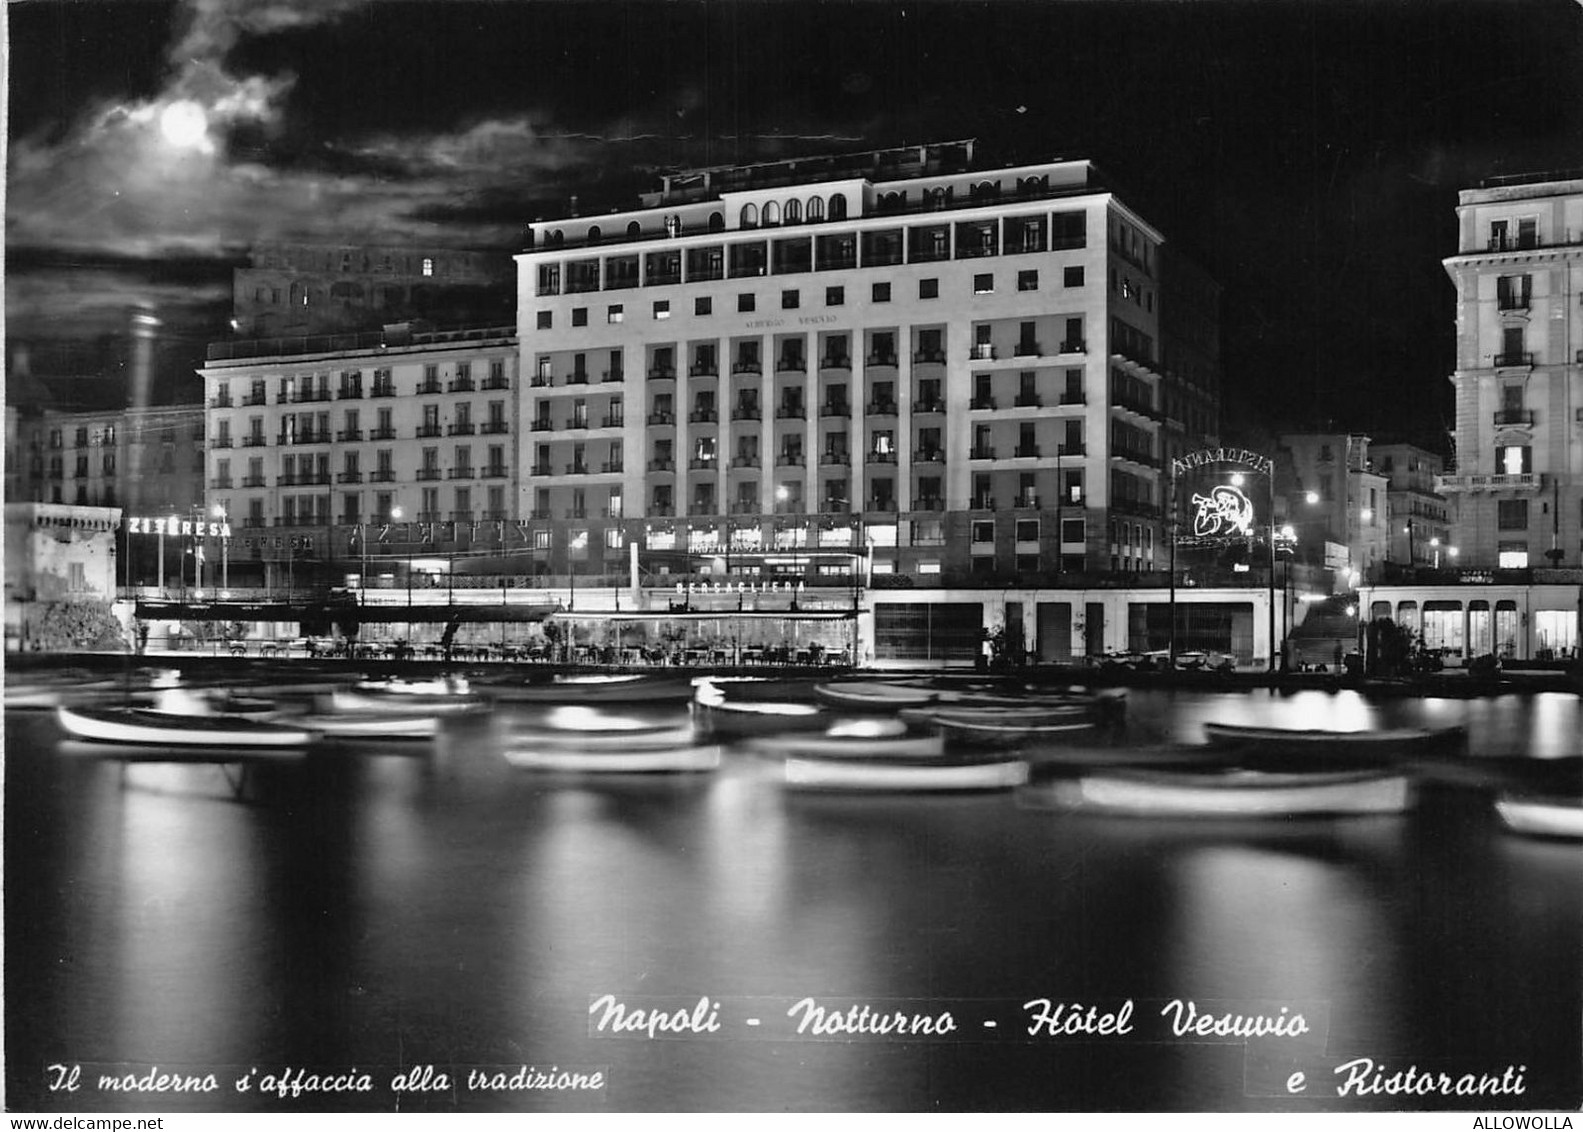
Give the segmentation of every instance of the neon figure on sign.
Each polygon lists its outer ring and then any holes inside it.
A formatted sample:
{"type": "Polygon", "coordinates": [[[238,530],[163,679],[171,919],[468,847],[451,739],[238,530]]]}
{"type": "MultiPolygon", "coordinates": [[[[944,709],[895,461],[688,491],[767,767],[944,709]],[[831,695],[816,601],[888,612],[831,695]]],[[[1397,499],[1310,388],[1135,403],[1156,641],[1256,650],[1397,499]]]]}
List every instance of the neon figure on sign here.
{"type": "Polygon", "coordinates": [[[1194,494],[1191,501],[1197,508],[1193,523],[1194,536],[1202,537],[1225,535],[1248,535],[1252,527],[1254,515],[1252,502],[1238,487],[1222,485],[1212,489],[1208,495],[1194,494]]]}

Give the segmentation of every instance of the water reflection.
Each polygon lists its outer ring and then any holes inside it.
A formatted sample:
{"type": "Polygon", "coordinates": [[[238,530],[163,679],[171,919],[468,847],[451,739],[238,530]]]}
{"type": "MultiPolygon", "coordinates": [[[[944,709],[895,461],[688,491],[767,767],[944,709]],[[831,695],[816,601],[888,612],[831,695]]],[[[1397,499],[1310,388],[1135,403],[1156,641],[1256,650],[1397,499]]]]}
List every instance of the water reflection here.
{"type": "MultiPolygon", "coordinates": [[[[530,711],[513,719],[450,719],[434,744],[341,745],[264,776],[249,801],[233,801],[215,767],[134,766],[60,757],[48,716],[7,715],[7,902],[29,927],[8,937],[9,1089],[23,1107],[59,1107],[38,1089],[38,1067],[50,1060],[339,1066],[608,1066],[613,1089],[598,1101],[491,1095],[403,1100],[402,1108],[616,1107],[633,1109],[1248,1108],[1240,1050],[1179,1044],[1115,1046],[982,1038],[933,1046],[834,1041],[616,1040],[589,1036],[588,1003],[602,993],[783,1003],[800,998],[1020,1004],[1030,998],[1326,1001],[1335,1051],[1528,1061],[1534,1106],[1575,1104],[1582,1061],[1577,1027],[1583,918],[1574,847],[1505,836],[1479,791],[1437,787],[1410,816],[1343,821],[1207,822],[1104,818],[1020,807],[1012,794],[856,797],[785,792],[773,764],[733,752],[717,775],[591,778],[518,771],[500,755],[510,728],[540,718],[530,711]]],[[[1131,693],[1129,740],[1195,742],[1208,720],[1303,728],[1466,725],[1473,755],[1575,756],[1583,719],[1576,696],[1372,702],[1355,695],[1131,693]]]]}

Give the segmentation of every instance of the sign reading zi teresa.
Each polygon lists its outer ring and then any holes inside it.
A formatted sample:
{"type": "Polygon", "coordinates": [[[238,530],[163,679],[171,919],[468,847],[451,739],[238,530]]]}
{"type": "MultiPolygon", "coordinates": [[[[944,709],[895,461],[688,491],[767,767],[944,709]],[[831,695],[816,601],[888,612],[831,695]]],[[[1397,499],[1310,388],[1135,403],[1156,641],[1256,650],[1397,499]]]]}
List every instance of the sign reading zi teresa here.
{"type": "Polygon", "coordinates": [[[231,525],[227,522],[211,522],[187,520],[174,516],[166,518],[127,517],[125,521],[128,534],[135,533],[198,537],[215,537],[226,539],[231,538],[231,525]]]}
{"type": "MultiPolygon", "coordinates": [[[[1247,537],[1251,532],[1255,516],[1253,503],[1237,483],[1216,485],[1204,493],[1195,493],[1189,498],[1195,509],[1192,522],[1192,538],[1180,541],[1213,541],[1225,538],[1247,537]]],[[[1238,464],[1249,468],[1254,474],[1273,475],[1273,463],[1269,457],[1245,449],[1220,447],[1201,449],[1173,459],[1171,467],[1172,480],[1186,472],[1220,464],[1238,464]]]]}

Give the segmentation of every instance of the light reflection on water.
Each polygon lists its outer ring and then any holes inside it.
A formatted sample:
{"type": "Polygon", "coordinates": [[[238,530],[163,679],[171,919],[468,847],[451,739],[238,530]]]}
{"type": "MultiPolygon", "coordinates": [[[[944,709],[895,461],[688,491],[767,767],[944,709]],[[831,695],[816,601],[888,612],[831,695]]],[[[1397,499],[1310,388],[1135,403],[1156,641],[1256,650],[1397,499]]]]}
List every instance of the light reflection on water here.
{"type": "MultiPolygon", "coordinates": [[[[1021,807],[1011,795],[843,797],[784,793],[770,763],[733,755],[719,773],[601,782],[515,771],[498,755],[505,737],[516,719],[454,719],[433,746],[340,747],[263,780],[254,804],[234,803],[215,767],[133,766],[53,757],[54,726],[45,716],[7,716],[7,896],[30,930],[8,935],[9,1087],[24,1106],[62,1107],[38,1091],[37,1066],[54,1059],[186,1064],[609,1066],[606,1107],[633,1109],[1268,1108],[1242,1092],[1241,1057],[1222,1048],[963,1041],[942,1046],[832,1041],[617,1040],[589,1037],[587,1004],[600,993],[698,998],[1022,1002],[1030,998],[1324,1000],[1339,1049],[1526,1060],[1536,1108],[1577,1102],[1580,902],[1575,849],[1503,836],[1479,795],[1445,791],[1412,816],[1344,822],[1202,823],[1080,817],[1021,807]]],[[[1131,693],[1129,735],[1134,741],[1190,740],[1206,720],[1345,729],[1463,723],[1476,754],[1575,755],[1582,721],[1576,697],[1370,702],[1351,694],[1131,693]]],[[[406,1098],[401,1108],[579,1107],[565,1098],[406,1098]]]]}

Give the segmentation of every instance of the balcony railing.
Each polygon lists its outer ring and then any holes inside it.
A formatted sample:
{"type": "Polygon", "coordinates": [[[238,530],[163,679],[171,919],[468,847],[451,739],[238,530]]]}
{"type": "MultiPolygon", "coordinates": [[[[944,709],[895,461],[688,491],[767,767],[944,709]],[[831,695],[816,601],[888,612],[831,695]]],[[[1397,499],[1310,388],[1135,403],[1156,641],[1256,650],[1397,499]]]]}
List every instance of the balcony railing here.
{"type": "Polygon", "coordinates": [[[978,411],[987,410],[994,410],[996,407],[996,400],[991,396],[979,396],[970,400],[969,406],[970,410],[978,411]]]}
{"type": "Polygon", "coordinates": [[[485,378],[481,384],[481,389],[485,391],[508,390],[510,387],[510,379],[504,375],[499,376],[492,376],[485,378]]]}
{"type": "Polygon", "coordinates": [[[217,396],[209,400],[208,405],[209,408],[233,408],[233,402],[229,395],[225,396],[217,396]]]}
{"type": "Polygon", "coordinates": [[[970,450],[969,457],[972,460],[993,460],[997,458],[995,446],[985,445],[976,445],[970,450]]]}
{"type": "Polygon", "coordinates": [[[737,405],[732,408],[731,417],[732,421],[743,420],[757,421],[761,420],[761,411],[759,405],[737,405]]]}
{"type": "Polygon", "coordinates": [[[372,388],[371,392],[371,396],[376,398],[385,397],[393,397],[397,395],[394,384],[390,382],[376,382],[372,388]]]}
{"type": "Polygon", "coordinates": [[[624,473],[624,460],[604,461],[600,466],[600,470],[602,474],[619,474],[624,473]]]}
{"type": "Polygon", "coordinates": [[[393,469],[376,469],[370,475],[370,482],[383,483],[395,482],[396,477],[393,469]]]}
{"type": "Polygon", "coordinates": [[[866,462],[870,464],[895,464],[897,461],[897,454],[893,451],[869,451],[866,456],[866,462]]]}
{"type": "Polygon", "coordinates": [[[667,412],[655,412],[647,415],[646,422],[649,426],[667,426],[675,424],[675,417],[673,413],[667,412]]]}
{"type": "Polygon", "coordinates": [[[619,428],[624,427],[624,414],[607,414],[601,418],[601,428],[619,428]]]}
{"type": "Polygon", "coordinates": [[[1039,356],[1042,352],[1040,343],[1032,340],[1025,340],[1014,344],[1014,356],[1021,357],[1039,356]]]}
{"type": "Polygon", "coordinates": [[[779,452],[776,457],[776,466],[782,467],[805,466],[805,455],[800,452],[779,452]]]}
{"type": "Polygon", "coordinates": [[[459,377],[450,381],[447,387],[449,392],[472,392],[476,391],[476,384],[473,378],[469,377],[459,377]]]}
{"type": "Polygon", "coordinates": [[[1036,394],[1019,394],[1014,401],[1014,407],[1023,408],[1039,408],[1043,406],[1042,398],[1036,394]]]}
{"type": "Polygon", "coordinates": [[[647,470],[653,472],[672,472],[676,469],[674,459],[658,458],[649,460],[647,464],[647,470]]]}
{"type": "Polygon", "coordinates": [[[915,463],[939,463],[944,461],[944,454],[943,449],[935,448],[916,448],[913,457],[915,463]]]}
{"type": "Polygon", "coordinates": [[[232,439],[228,435],[223,437],[219,437],[210,443],[210,448],[224,449],[228,449],[232,447],[232,439]]]}
{"type": "Polygon", "coordinates": [[[865,414],[871,416],[895,416],[898,412],[897,403],[890,401],[870,402],[865,406],[865,414]]]}
{"type": "Polygon", "coordinates": [[[1082,456],[1086,454],[1086,444],[1079,442],[1069,442],[1058,445],[1057,453],[1058,458],[1072,456],[1082,456]]]}
{"type": "Polygon", "coordinates": [[[762,365],[759,359],[740,359],[732,365],[732,374],[762,374],[762,365]]]}
{"type": "Polygon", "coordinates": [[[713,409],[698,409],[689,413],[688,419],[689,423],[718,423],[718,412],[713,409]]]}
{"type": "Polygon", "coordinates": [[[589,466],[584,463],[573,462],[564,466],[564,471],[566,475],[585,475],[589,474],[589,466]]]}
{"type": "Polygon", "coordinates": [[[491,464],[484,467],[481,474],[485,478],[506,478],[509,474],[509,470],[505,464],[491,464]]]}
{"type": "Polygon", "coordinates": [[[210,482],[210,487],[216,489],[230,489],[234,485],[231,476],[213,478],[210,482]]]}
{"type": "Polygon", "coordinates": [[[969,349],[969,359],[979,361],[996,360],[996,347],[990,343],[975,343],[969,349]]]}
{"type": "Polygon", "coordinates": [[[1504,409],[1495,411],[1493,423],[1498,426],[1507,425],[1521,425],[1532,426],[1535,421],[1534,411],[1528,410],[1504,409]]]}
{"type": "Polygon", "coordinates": [[[913,410],[914,415],[923,414],[936,414],[945,412],[945,405],[943,401],[938,399],[923,399],[914,403],[913,410]]]}
{"type": "Polygon", "coordinates": [[[586,415],[566,418],[563,427],[564,431],[580,431],[589,429],[589,424],[586,415]]]}
{"type": "Polygon", "coordinates": [[[383,427],[377,427],[369,431],[369,439],[374,441],[389,440],[394,440],[397,434],[396,429],[392,426],[387,426],[383,427]]]}
{"type": "MultiPolygon", "coordinates": [[[[1064,340],[1059,347],[1059,354],[1083,354],[1087,353],[1086,340],[1064,340]]],[[[1143,361],[1147,364],[1152,364],[1152,360],[1146,359],[1134,359],[1143,361]]]]}
{"type": "Polygon", "coordinates": [[[602,371],[602,383],[618,383],[624,381],[625,377],[624,370],[620,369],[602,371]]]}
{"type": "Polygon", "coordinates": [[[821,454],[820,461],[821,466],[844,466],[849,464],[850,458],[848,452],[826,451],[821,454]]]}
{"type": "Polygon", "coordinates": [[[250,394],[242,398],[240,404],[244,407],[262,406],[267,404],[267,394],[263,393],[250,394]]]}
{"type": "Polygon", "coordinates": [[[918,350],[913,353],[913,362],[919,364],[944,364],[946,360],[945,351],[936,349],[918,350]]]}
{"type": "Polygon", "coordinates": [[[553,431],[553,422],[548,418],[539,418],[530,422],[530,431],[537,432],[544,432],[553,431]]]}
{"type": "Polygon", "coordinates": [[[415,478],[420,481],[438,481],[441,477],[441,470],[436,467],[418,469],[415,478]]]}
{"type": "Polygon", "coordinates": [[[436,438],[442,435],[441,425],[436,424],[430,425],[421,425],[417,427],[415,435],[419,438],[436,438]]]}
{"type": "Polygon", "coordinates": [[[338,442],[358,442],[363,440],[364,436],[363,430],[359,428],[345,429],[337,431],[335,435],[338,442]]]}
{"type": "Polygon", "coordinates": [[[241,483],[242,487],[247,488],[261,488],[267,485],[264,475],[249,475],[242,478],[241,483]]]}
{"type": "Polygon", "coordinates": [[[419,395],[434,395],[442,392],[442,385],[437,379],[421,381],[417,386],[415,392],[419,395]]]}
{"type": "Polygon", "coordinates": [[[1456,492],[1476,492],[1494,490],[1536,490],[1542,487],[1542,475],[1534,473],[1502,474],[1469,474],[1443,475],[1435,477],[1435,490],[1442,494],[1456,492]]]}
{"type": "Polygon", "coordinates": [[[461,466],[449,470],[446,477],[451,480],[457,480],[470,479],[474,478],[474,473],[471,466],[461,466]]]}
{"type": "Polygon", "coordinates": [[[800,356],[781,356],[776,363],[776,372],[791,372],[802,373],[806,372],[806,357],[800,356]]]}
{"type": "Polygon", "coordinates": [[[1494,358],[1494,366],[1499,367],[1531,367],[1534,363],[1534,356],[1532,352],[1510,351],[1497,354],[1494,358]]]}
{"type": "Polygon", "coordinates": [[[850,355],[826,355],[820,359],[819,365],[821,369],[838,369],[849,370],[851,366],[850,355]]]}
{"type": "Polygon", "coordinates": [[[549,476],[553,474],[552,465],[546,461],[541,462],[536,462],[531,465],[531,474],[535,476],[549,476]]]}
{"type": "Polygon", "coordinates": [[[937,496],[919,496],[915,498],[912,510],[918,511],[939,512],[944,510],[944,498],[937,496]]]}
{"type": "Polygon", "coordinates": [[[565,381],[565,385],[585,385],[589,384],[589,376],[586,370],[575,370],[566,376],[565,381]]]}
{"type": "Polygon", "coordinates": [[[689,375],[694,377],[703,376],[711,377],[718,376],[718,367],[717,363],[711,362],[700,362],[689,367],[689,375]]]}
{"type": "Polygon", "coordinates": [[[801,420],[806,418],[806,407],[802,404],[788,404],[782,403],[776,407],[775,416],[777,420],[801,420]]]}
{"type": "Polygon", "coordinates": [[[648,371],[648,378],[652,380],[673,380],[676,376],[674,367],[668,366],[653,366],[648,371]]]}
{"type": "Polygon", "coordinates": [[[851,416],[851,407],[849,402],[826,402],[821,404],[819,412],[820,417],[847,418],[851,416]]]}
{"type": "Polygon", "coordinates": [[[1066,406],[1072,405],[1079,406],[1086,405],[1086,394],[1079,392],[1067,392],[1061,394],[1059,401],[1059,405],[1066,406]]]}
{"type": "Polygon", "coordinates": [[[866,359],[866,365],[870,367],[895,367],[897,363],[897,356],[893,353],[871,353],[866,359]]]}
{"type": "Polygon", "coordinates": [[[714,457],[695,457],[690,458],[688,465],[689,470],[713,470],[718,467],[718,463],[714,457]]]}
{"type": "Polygon", "coordinates": [[[484,435],[502,435],[509,432],[509,426],[508,422],[502,420],[500,421],[489,421],[483,422],[480,426],[480,433],[484,435]]]}
{"type": "Polygon", "coordinates": [[[339,484],[353,484],[363,482],[363,474],[359,471],[344,471],[337,474],[336,482],[339,484]]]}
{"type": "Polygon", "coordinates": [[[1032,445],[1020,445],[1015,448],[1014,453],[1015,457],[1020,458],[1038,458],[1040,455],[1040,446],[1034,444],[1032,445]]]}
{"type": "Polygon", "coordinates": [[[759,456],[755,454],[745,454],[734,456],[731,461],[731,468],[761,468],[761,460],[759,456]]]}

